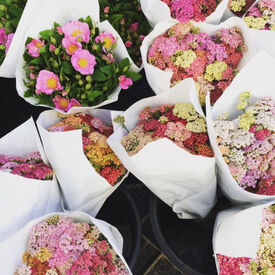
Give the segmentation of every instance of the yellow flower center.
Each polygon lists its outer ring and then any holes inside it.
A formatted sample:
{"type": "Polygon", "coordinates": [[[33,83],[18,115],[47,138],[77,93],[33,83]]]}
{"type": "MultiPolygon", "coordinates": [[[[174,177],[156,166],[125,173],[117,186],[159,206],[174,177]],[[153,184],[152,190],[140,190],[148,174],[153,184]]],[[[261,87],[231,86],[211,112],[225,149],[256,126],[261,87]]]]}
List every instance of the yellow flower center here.
{"type": "Polygon", "coordinates": [[[80,58],[78,62],[78,64],[81,68],[85,68],[88,64],[88,61],[84,58],[80,58]]]}
{"type": "Polygon", "coordinates": [[[73,37],[75,37],[83,33],[82,32],[81,30],[74,30],[72,34],[73,37]]]}
{"type": "Polygon", "coordinates": [[[67,108],[68,106],[68,100],[64,99],[61,99],[59,102],[60,106],[63,108],[67,108]]]}
{"type": "Polygon", "coordinates": [[[73,44],[69,46],[68,49],[69,53],[72,54],[79,48],[74,44],[73,44]]]}
{"type": "Polygon", "coordinates": [[[110,49],[112,45],[113,44],[111,39],[107,37],[105,37],[103,41],[105,42],[105,46],[104,44],[105,48],[110,49]]]}
{"type": "Polygon", "coordinates": [[[53,89],[55,89],[57,86],[57,80],[53,78],[49,78],[47,81],[47,84],[48,88],[53,89]]]}
{"type": "Polygon", "coordinates": [[[40,43],[37,43],[35,44],[36,48],[42,48],[44,46],[40,43]]]}

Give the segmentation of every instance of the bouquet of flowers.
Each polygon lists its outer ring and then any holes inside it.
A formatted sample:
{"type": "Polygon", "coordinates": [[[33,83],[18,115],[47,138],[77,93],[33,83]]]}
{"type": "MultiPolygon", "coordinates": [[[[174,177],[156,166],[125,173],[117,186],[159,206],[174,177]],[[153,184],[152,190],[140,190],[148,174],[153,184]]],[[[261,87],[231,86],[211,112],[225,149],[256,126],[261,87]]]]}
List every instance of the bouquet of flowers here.
{"type": "Polygon", "coordinates": [[[246,14],[244,18],[244,20],[248,27],[251,28],[261,30],[268,30],[275,31],[275,1],[273,0],[260,0],[256,5],[251,7],[246,14]]]}
{"type": "Polygon", "coordinates": [[[130,275],[131,272],[121,253],[123,240],[120,234],[116,228],[103,221],[93,218],[88,215],[81,212],[75,212],[71,213],[52,213],[39,218],[30,222],[12,237],[0,244],[0,255],[4,257],[5,253],[13,249],[14,253],[10,254],[7,260],[2,263],[0,268],[1,274],[15,274],[17,275],[36,274],[99,274],[130,275]]]}
{"type": "Polygon", "coordinates": [[[26,80],[23,80],[26,88],[24,93],[24,97],[31,97],[37,99],[37,104],[41,104],[53,107],[66,112],[73,106],[95,106],[107,100],[110,94],[114,92],[119,86],[123,89],[126,89],[133,84],[133,80],[139,79],[140,75],[134,72],[129,71],[130,63],[128,58],[124,58],[119,62],[115,59],[113,50],[117,45],[117,40],[111,32],[100,31],[98,27],[94,27],[90,17],[85,18],[87,19],[72,20],[62,25],[55,23],[53,29],[40,32],[40,37],[36,38],[28,38],[26,41],[26,49],[23,56],[25,63],[23,67],[26,74],[26,80]]]}
{"type": "Polygon", "coordinates": [[[217,217],[214,231],[213,242],[214,254],[219,275],[238,274],[236,275],[259,274],[274,274],[275,270],[274,256],[275,243],[274,239],[275,233],[275,204],[268,203],[243,210],[237,209],[230,209],[219,213],[217,217]]]}
{"type": "Polygon", "coordinates": [[[1,1],[0,12],[0,65],[2,64],[5,58],[10,46],[17,27],[27,1],[28,0],[3,0],[5,1],[1,1]]]}
{"type": "Polygon", "coordinates": [[[99,0],[100,10],[100,17],[101,21],[108,20],[112,25],[118,32],[126,46],[129,53],[135,64],[140,67],[142,63],[141,57],[140,50],[141,45],[144,38],[150,31],[150,26],[148,22],[141,9],[141,6],[139,0],[128,1],[122,0],[99,0]]]}
{"type": "Polygon", "coordinates": [[[42,113],[37,121],[38,127],[46,153],[55,171],[64,194],[64,200],[67,208],[71,210],[81,209],[83,211],[91,213],[95,216],[100,209],[104,202],[128,175],[127,171],[121,162],[112,150],[107,143],[107,139],[113,132],[111,116],[110,111],[106,110],[91,110],[86,113],[76,113],[68,115],[61,115],[54,111],[47,111],[42,113]],[[74,145],[68,151],[68,144],[74,145]]]}
{"type": "Polygon", "coordinates": [[[61,210],[61,198],[57,182],[53,170],[46,164],[47,160],[44,156],[44,152],[39,148],[42,148],[33,120],[31,119],[26,122],[5,136],[0,139],[0,180],[1,184],[0,201],[1,220],[0,231],[0,241],[2,241],[10,236],[32,219],[50,212],[61,210]]]}
{"type": "Polygon", "coordinates": [[[196,88],[201,105],[205,105],[205,97],[209,92],[212,106],[231,83],[238,72],[248,61],[254,54],[255,49],[247,36],[247,29],[241,20],[237,18],[232,18],[218,26],[211,25],[204,23],[181,23],[175,24],[168,22],[160,22],[154,31],[145,38],[142,48],[142,54],[144,62],[144,67],[149,84],[156,93],[164,92],[187,78],[193,78],[196,84],[196,88]]]}
{"type": "Polygon", "coordinates": [[[250,192],[263,195],[275,195],[275,106],[275,101],[270,97],[265,97],[260,99],[255,103],[251,105],[249,101],[251,94],[249,91],[244,91],[240,96],[240,103],[236,108],[244,112],[233,120],[229,119],[228,114],[222,115],[214,121],[214,127],[217,134],[217,143],[225,161],[228,165],[231,173],[233,177],[241,188],[250,192]]]}
{"type": "Polygon", "coordinates": [[[132,173],[154,193],[176,212],[180,218],[205,217],[214,204],[216,186],[215,163],[212,150],[208,143],[208,139],[205,118],[197,98],[193,81],[190,79],[181,83],[168,92],[152,97],[140,100],[115,119],[121,126],[116,128],[114,132],[108,139],[108,143],[127,169],[132,173]]]}
{"type": "Polygon", "coordinates": [[[228,4],[228,8],[230,12],[239,17],[242,17],[253,4],[254,4],[255,0],[229,0],[228,4]]]}
{"type": "Polygon", "coordinates": [[[218,24],[220,21],[227,6],[228,0],[198,0],[152,0],[148,1],[144,0],[141,0],[141,6],[143,11],[151,25],[154,26],[158,23],[163,20],[170,19],[175,19],[181,22],[187,22],[191,20],[198,22],[201,21],[205,21],[209,23],[218,24]]]}
{"type": "Polygon", "coordinates": [[[238,76],[235,83],[226,92],[210,111],[210,105],[207,104],[207,123],[211,144],[216,156],[221,187],[226,195],[235,202],[242,203],[248,203],[275,198],[275,183],[274,163],[275,159],[274,140],[275,135],[274,106],[275,106],[273,89],[274,85],[274,80],[272,76],[273,66],[275,65],[275,61],[264,52],[260,52],[243,70],[238,76]]]}

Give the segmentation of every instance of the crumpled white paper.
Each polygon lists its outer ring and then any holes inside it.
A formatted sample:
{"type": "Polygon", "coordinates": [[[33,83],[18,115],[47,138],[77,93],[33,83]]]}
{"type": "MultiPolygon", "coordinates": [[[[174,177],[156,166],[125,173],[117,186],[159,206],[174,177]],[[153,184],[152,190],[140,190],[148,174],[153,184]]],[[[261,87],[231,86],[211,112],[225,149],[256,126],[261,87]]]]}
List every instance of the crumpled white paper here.
{"type": "MultiPolygon", "coordinates": [[[[127,131],[120,126],[115,128],[115,132],[107,140],[113,150],[128,170],[132,173],[148,187],[151,191],[172,208],[175,213],[181,218],[194,218],[200,216],[204,218],[215,203],[216,187],[215,159],[206,157],[193,155],[178,146],[167,138],[157,140],[146,145],[143,149],[133,156],[129,156],[120,142],[122,137],[127,135],[127,131]]],[[[133,130],[138,122],[138,115],[146,106],[155,107],[164,104],[175,104],[179,102],[183,102],[192,103],[197,111],[203,116],[203,113],[198,100],[193,80],[189,78],[187,81],[178,85],[169,92],[163,93],[159,95],[143,99],[133,105],[123,113],[125,120],[125,124],[129,130],[133,130]]]]}
{"type": "MultiPolygon", "coordinates": [[[[140,0],[141,5],[143,13],[144,13],[147,18],[149,23],[153,27],[158,23],[163,20],[173,20],[170,14],[170,9],[167,4],[160,0],[140,0]]],[[[212,14],[207,17],[206,18],[205,22],[215,24],[219,24],[220,21],[226,9],[228,2],[228,0],[222,0],[218,5],[216,9],[212,14]]]]}
{"type": "MultiPolygon", "coordinates": [[[[1,213],[0,234],[0,242],[12,235],[28,222],[33,219],[50,212],[61,210],[61,199],[58,184],[54,175],[53,180],[44,180],[31,179],[5,172],[0,170],[0,186],[1,190],[0,195],[0,209],[1,213]]],[[[19,156],[24,157],[29,153],[40,151],[44,162],[47,163],[42,148],[33,120],[30,119],[2,138],[0,140],[0,154],[5,154],[13,156],[19,156]]]]}
{"type": "Polygon", "coordinates": [[[214,228],[212,241],[213,245],[214,256],[218,273],[219,275],[219,263],[216,254],[220,254],[231,257],[246,257],[255,259],[256,255],[259,245],[261,229],[262,214],[262,210],[273,204],[269,202],[269,203],[251,207],[249,208],[241,207],[229,209],[221,212],[217,215],[214,228]]]}
{"type": "MultiPolygon", "coordinates": [[[[172,26],[176,24],[175,21],[166,20],[161,22],[156,25],[154,29],[149,35],[145,37],[141,48],[141,52],[144,68],[146,74],[147,80],[153,91],[157,94],[170,90],[170,80],[173,74],[172,72],[164,71],[152,65],[147,63],[147,55],[148,51],[156,37],[164,33],[172,26]]],[[[234,17],[218,25],[213,25],[206,23],[193,23],[194,27],[199,27],[201,32],[207,33],[210,35],[214,35],[219,29],[224,28],[231,28],[236,26],[240,28],[242,31],[244,42],[248,47],[248,51],[244,53],[243,57],[238,67],[240,71],[256,54],[256,50],[248,29],[245,23],[240,18],[234,17]]]]}
{"type": "Polygon", "coordinates": [[[208,133],[212,147],[215,153],[218,170],[218,182],[225,195],[236,204],[258,202],[262,200],[274,199],[275,196],[260,195],[243,190],[234,179],[231,174],[228,166],[224,160],[216,142],[216,134],[213,126],[213,122],[221,113],[229,112],[231,120],[235,118],[242,113],[235,108],[239,103],[239,96],[242,91],[250,91],[252,96],[250,101],[252,104],[258,99],[265,96],[270,96],[275,99],[274,95],[275,81],[274,75],[275,61],[273,58],[263,51],[260,51],[242,70],[235,78],[229,87],[217,101],[211,109],[208,95],[206,105],[207,121],[208,133]]]}
{"type": "Polygon", "coordinates": [[[38,32],[43,30],[47,28],[51,28],[53,26],[51,24],[45,25],[47,21],[53,23],[57,14],[57,19],[64,15],[68,20],[76,16],[81,17],[87,15],[87,14],[92,15],[95,21],[99,21],[99,5],[97,0],[80,0],[76,1],[70,0],[57,0],[59,1],[51,0],[44,1],[42,0],[28,0],[18,25],[14,36],[8,52],[5,59],[0,67],[0,77],[15,77],[17,63],[19,62],[22,50],[22,46],[25,44],[26,36],[30,29],[35,29],[38,27],[38,32]],[[43,26],[43,22],[46,28],[39,29],[39,26],[43,26]],[[43,13],[40,12],[43,10],[43,13]]]}
{"type": "MultiPolygon", "coordinates": [[[[138,73],[140,70],[133,62],[129,55],[125,46],[120,36],[107,20],[106,21],[99,23],[99,5],[97,0],[80,0],[76,1],[72,0],[49,0],[45,1],[41,0],[36,0],[39,4],[32,11],[31,15],[32,19],[32,23],[26,31],[23,38],[20,49],[17,56],[18,62],[16,69],[16,87],[19,95],[32,105],[37,105],[37,100],[34,98],[24,98],[24,93],[27,89],[24,84],[24,80],[26,80],[26,75],[23,68],[24,64],[23,54],[25,50],[25,42],[28,37],[38,38],[40,32],[47,29],[51,29],[55,21],[56,22],[62,25],[71,20],[76,20],[82,17],[83,18],[90,16],[94,24],[98,27],[100,31],[111,32],[117,39],[117,46],[114,51],[116,60],[119,61],[124,58],[129,58],[131,63],[130,70],[138,73]],[[39,12],[43,9],[43,13],[39,12]]],[[[96,108],[117,101],[121,89],[119,85],[109,96],[107,100],[91,108],[96,108]]],[[[87,108],[83,107],[84,112],[87,108]]],[[[46,106],[42,104],[38,106],[46,106]]]]}
{"type": "Polygon", "coordinates": [[[78,211],[75,212],[55,213],[48,214],[31,221],[24,227],[13,236],[5,241],[0,243],[0,258],[3,259],[0,266],[0,274],[11,275],[15,272],[17,267],[22,264],[22,255],[27,249],[28,240],[30,231],[33,226],[45,220],[54,215],[58,215],[72,218],[75,222],[82,222],[91,223],[97,226],[100,232],[106,237],[108,241],[116,252],[127,268],[129,273],[132,274],[125,260],[122,255],[123,239],[121,235],[117,229],[113,226],[102,220],[97,219],[92,217],[85,213],[78,211]]]}
{"type": "MultiPolygon", "coordinates": [[[[95,217],[96,215],[106,200],[119,186],[128,175],[128,172],[115,186],[111,186],[106,179],[98,174],[83,152],[82,137],[82,129],[63,132],[49,132],[47,129],[63,119],[57,116],[57,112],[53,110],[41,113],[37,121],[37,124],[46,154],[56,174],[62,190],[63,191],[65,206],[70,210],[80,210],[88,213],[95,217]]],[[[112,125],[111,114],[109,110],[94,109],[90,109],[89,114],[99,117],[108,125],[112,125]]]]}
{"type": "MultiPolygon", "coordinates": [[[[275,31],[269,30],[256,30],[258,29],[249,28],[249,30],[251,37],[252,37],[257,48],[258,49],[262,49],[274,57],[275,57],[275,31]]],[[[261,0],[257,0],[252,6],[252,7],[257,5],[256,4],[261,0]]],[[[243,17],[243,20],[246,15],[246,13],[243,17]]]]}

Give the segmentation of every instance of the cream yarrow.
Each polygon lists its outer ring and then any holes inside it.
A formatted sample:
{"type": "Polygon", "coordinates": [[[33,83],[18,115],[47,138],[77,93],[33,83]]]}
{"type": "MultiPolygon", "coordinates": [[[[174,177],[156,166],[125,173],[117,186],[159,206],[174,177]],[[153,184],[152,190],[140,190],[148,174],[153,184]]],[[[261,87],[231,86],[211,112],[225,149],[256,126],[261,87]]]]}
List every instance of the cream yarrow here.
{"type": "Polygon", "coordinates": [[[194,51],[190,50],[185,50],[187,51],[181,50],[179,50],[175,52],[174,56],[171,57],[171,59],[177,67],[178,66],[179,66],[183,68],[189,68],[190,66],[196,58],[196,54],[194,51]]]}
{"type": "Polygon", "coordinates": [[[222,76],[223,74],[227,69],[227,64],[223,61],[216,61],[212,64],[207,65],[205,75],[204,73],[204,78],[209,81],[211,82],[215,80],[219,81],[222,80],[222,76]]]}

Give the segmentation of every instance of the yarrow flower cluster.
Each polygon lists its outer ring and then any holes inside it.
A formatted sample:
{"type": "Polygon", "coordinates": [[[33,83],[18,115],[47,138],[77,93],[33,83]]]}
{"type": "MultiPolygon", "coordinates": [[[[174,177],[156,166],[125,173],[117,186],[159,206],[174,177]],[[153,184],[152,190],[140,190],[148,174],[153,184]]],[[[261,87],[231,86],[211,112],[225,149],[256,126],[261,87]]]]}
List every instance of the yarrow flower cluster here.
{"type": "Polygon", "coordinates": [[[245,91],[240,96],[241,103],[236,107],[245,112],[232,121],[228,120],[227,116],[219,117],[214,121],[214,125],[217,136],[217,142],[224,159],[228,165],[233,177],[244,190],[258,194],[265,195],[275,195],[275,103],[272,99],[267,97],[259,100],[253,105],[249,106],[250,92],[245,91]]]}
{"type": "Polygon", "coordinates": [[[65,116],[63,120],[47,129],[52,132],[63,131],[68,131],[78,129],[82,129],[82,133],[83,149],[86,156],[94,168],[96,172],[106,179],[109,183],[113,186],[120,181],[127,171],[118,158],[107,143],[107,139],[113,132],[113,127],[105,125],[103,121],[99,118],[88,114],[80,113],[65,116]]]}
{"type": "Polygon", "coordinates": [[[275,1],[273,0],[260,0],[255,6],[251,7],[244,18],[244,20],[248,27],[260,30],[270,30],[275,31],[275,1]]]}
{"type": "Polygon", "coordinates": [[[11,43],[18,24],[22,14],[27,1],[28,0],[1,0],[0,11],[0,65],[2,64],[4,60],[9,49],[11,43]]]}
{"type": "Polygon", "coordinates": [[[41,180],[52,180],[53,178],[53,171],[50,167],[43,163],[43,161],[39,152],[33,152],[35,153],[31,153],[24,157],[16,156],[9,156],[4,154],[0,154],[0,171],[5,172],[9,172],[9,173],[29,178],[41,180]]]}
{"type": "Polygon", "coordinates": [[[267,275],[271,275],[275,273],[274,250],[275,252],[275,205],[271,206],[263,209],[262,216],[262,225],[260,237],[260,241],[257,253],[256,259],[253,259],[245,257],[231,257],[219,254],[217,256],[219,263],[220,270],[219,275],[227,275],[231,274],[238,275],[255,275],[260,274],[267,275]]]}
{"type": "MultiPolygon", "coordinates": [[[[153,141],[163,138],[167,138],[171,140],[176,144],[190,153],[195,155],[199,155],[209,157],[213,157],[213,152],[209,144],[205,119],[197,112],[192,104],[188,103],[178,103],[174,105],[162,105],[159,107],[153,108],[147,107],[140,112],[139,117],[139,121],[134,129],[121,139],[121,143],[130,156],[135,154],[141,150],[145,145],[153,141]]],[[[116,119],[115,121],[120,122],[126,128],[123,120],[116,119]]]]}
{"type": "Polygon", "coordinates": [[[124,264],[103,234],[99,230],[96,225],[83,222],[74,222],[71,218],[55,215],[40,223],[32,227],[30,231],[27,250],[22,256],[23,264],[17,268],[14,275],[29,275],[34,274],[57,275],[94,274],[127,275],[129,272],[124,264]]]}
{"type": "Polygon", "coordinates": [[[228,9],[237,16],[242,17],[253,4],[256,1],[254,0],[229,0],[228,5],[228,9]]]}
{"type": "Polygon", "coordinates": [[[141,66],[141,62],[142,64],[140,49],[142,42],[144,38],[149,32],[151,28],[148,22],[141,9],[140,1],[138,0],[126,1],[128,0],[99,0],[100,8],[100,17],[101,21],[108,20],[117,31],[121,37],[127,48],[129,54],[137,66],[141,66]]]}
{"type": "Polygon", "coordinates": [[[213,13],[216,9],[216,8],[221,1],[222,0],[160,0],[165,3],[169,6],[171,14],[171,16],[181,22],[187,22],[191,20],[198,22],[199,21],[205,21],[207,17],[213,13]]]}
{"type": "Polygon", "coordinates": [[[25,44],[26,48],[23,56],[25,62],[24,69],[26,72],[26,79],[24,83],[27,89],[24,94],[25,97],[32,97],[36,98],[39,104],[43,104],[57,108],[66,112],[73,106],[91,106],[96,105],[106,100],[111,93],[119,86],[123,89],[127,89],[137,80],[141,77],[139,74],[129,71],[130,63],[128,58],[122,59],[120,62],[116,61],[113,51],[117,45],[117,41],[113,34],[109,32],[100,32],[98,28],[94,27],[90,17],[85,18],[87,19],[72,20],[61,26],[55,22],[53,29],[40,32],[40,38],[28,38],[25,44]]]}
{"type": "Polygon", "coordinates": [[[205,105],[205,97],[210,92],[211,104],[214,104],[224,91],[230,84],[238,71],[237,69],[240,62],[246,49],[243,39],[241,31],[237,26],[229,29],[220,29],[215,35],[211,36],[206,33],[200,33],[198,28],[196,28],[190,23],[180,23],[173,26],[165,33],[159,36],[155,39],[148,52],[148,63],[153,65],[162,70],[173,72],[171,83],[172,86],[187,78],[192,77],[196,83],[196,87],[201,105],[205,105]]]}

